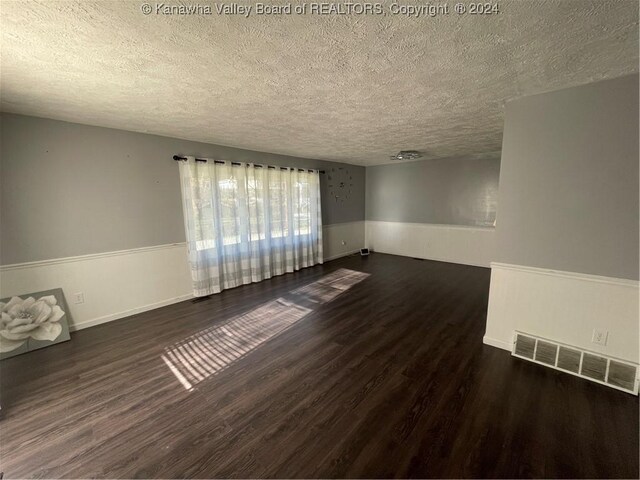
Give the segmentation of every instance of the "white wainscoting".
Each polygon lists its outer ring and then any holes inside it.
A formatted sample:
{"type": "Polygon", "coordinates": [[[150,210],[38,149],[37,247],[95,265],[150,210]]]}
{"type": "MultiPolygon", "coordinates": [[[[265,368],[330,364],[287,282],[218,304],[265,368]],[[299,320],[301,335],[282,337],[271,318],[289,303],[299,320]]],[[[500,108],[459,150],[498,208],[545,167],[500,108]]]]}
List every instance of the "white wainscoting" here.
{"type": "Polygon", "coordinates": [[[492,263],[491,281],[486,332],[483,343],[511,351],[513,343],[513,331],[517,330],[635,363],[639,362],[639,285],[638,281],[496,263],[492,263]],[[593,328],[601,328],[609,331],[607,346],[597,345],[591,342],[593,328]]]}
{"type": "MultiPolygon", "coordinates": [[[[19,264],[0,266],[0,298],[55,288],[62,288],[70,310],[71,318],[70,330],[76,330],[96,325],[191,298],[191,282],[185,243],[171,244],[19,264]],[[77,291],[84,294],[84,304],[74,304],[74,295],[77,291]]],[[[324,256],[326,261],[346,255],[364,246],[364,221],[323,226],[324,256]]]]}
{"type": "Polygon", "coordinates": [[[0,267],[0,285],[2,298],[10,296],[54,288],[62,288],[70,310],[72,322],[69,327],[74,330],[88,327],[191,298],[191,283],[187,260],[186,244],[179,243],[142,248],[6,266],[0,267]],[[74,294],[78,292],[83,292],[85,301],[81,304],[74,304],[74,294]]]}
{"type": "Polygon", "coordinates": [[[448,225],[377,221],[368,221],[366,223],[366,238],[367,246],[374,251],[379,252],[419,258],[486,267],[490,266],[494,251],[494,235],[495,229],[491,227],[475,227],[448,225]]]}

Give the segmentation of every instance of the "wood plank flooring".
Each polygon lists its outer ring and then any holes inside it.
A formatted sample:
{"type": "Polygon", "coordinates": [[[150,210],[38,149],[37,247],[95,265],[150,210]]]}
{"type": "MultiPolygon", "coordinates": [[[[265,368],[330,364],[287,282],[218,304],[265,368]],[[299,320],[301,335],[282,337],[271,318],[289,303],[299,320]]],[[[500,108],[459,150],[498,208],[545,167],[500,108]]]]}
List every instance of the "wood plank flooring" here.
{"type": "Polygon", "coordinates": [[[72,341],[0,362],[2,409],[0,423],[0,469],[7,478],[141,478],[228,477],[232,478],[397,477],[493,477],[638,478],[639,425],[637,397],[510,357],[509,353],[483,345],[490,271],[482,268],[374,254],[370,258],[351,257],[232,290],[198,302],[188,301],[71,334],[72,341]],[[362,273],[340,281],[346,270],[362,273]]]}

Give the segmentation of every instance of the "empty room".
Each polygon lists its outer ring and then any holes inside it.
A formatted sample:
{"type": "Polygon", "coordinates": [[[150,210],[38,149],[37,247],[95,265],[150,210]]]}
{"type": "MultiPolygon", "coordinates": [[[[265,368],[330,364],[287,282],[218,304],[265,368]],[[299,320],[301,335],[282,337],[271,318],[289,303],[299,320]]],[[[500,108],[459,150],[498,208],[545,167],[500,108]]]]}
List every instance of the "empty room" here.
{"type": "Polygon", "coordinates": [[[0,478],[638,478],[640,441],[639,162],[639,3],[635,0],[556,0],[327,2],[168,0],[0,0],[0,478]]]}

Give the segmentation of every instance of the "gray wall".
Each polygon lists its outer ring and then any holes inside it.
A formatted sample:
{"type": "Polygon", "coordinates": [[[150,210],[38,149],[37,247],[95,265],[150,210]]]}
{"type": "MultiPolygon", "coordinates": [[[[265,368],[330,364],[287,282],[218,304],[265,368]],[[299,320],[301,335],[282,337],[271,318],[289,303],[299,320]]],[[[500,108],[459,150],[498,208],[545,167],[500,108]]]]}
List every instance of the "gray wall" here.
{"type": "Polygon", "coordinates": [[[497,261],[514,264],[631,279],[638,279],[639,184],[638,75],[633,75],[612,80],[520,99],[507,104],[503,144],[499,199],[500,205],[496,228],[497,240],[497,261]]]}
{"type": "Polygon", "coordinates": [[[366,220],[481,226],[493,226],[496,214],[500,165],[500,159],[497,155],[486,158],[451,158],[436,160],[429,160],[369,167],[366,171],[366,220]]]}
{"type": "MultiPolygon", "coordinates": [[[[0,178],[0,264],[10,264],[180,242],[185,241],[177,163],[171,159],[174,154],[191,155],[285,166],[327,169],[344,164],[255,152],[164,137],[5,113],[1,115],[0,178]]],[[[332,201],[328,196],[326,175],[321,176],[323,223],[330,224],[364,220],[365,168],[356,166],[348,166],[354,185],[351,198],[343,203],[332,201]]]]}

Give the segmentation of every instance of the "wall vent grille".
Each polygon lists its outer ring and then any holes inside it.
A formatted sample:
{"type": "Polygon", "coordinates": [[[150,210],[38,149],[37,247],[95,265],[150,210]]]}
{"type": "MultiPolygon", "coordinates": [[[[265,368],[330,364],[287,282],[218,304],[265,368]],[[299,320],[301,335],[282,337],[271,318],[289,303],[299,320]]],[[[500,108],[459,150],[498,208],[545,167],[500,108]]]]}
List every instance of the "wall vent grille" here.
{"type": "Polygon", "coordinates": [[[516,332],[512,355],[521,358],[562,371],[614,388],[637,395],[639,386],[638,371],[638,366],[630,363],[611,358],[606,356],[531,335],[526,333],[516,332]]]}

